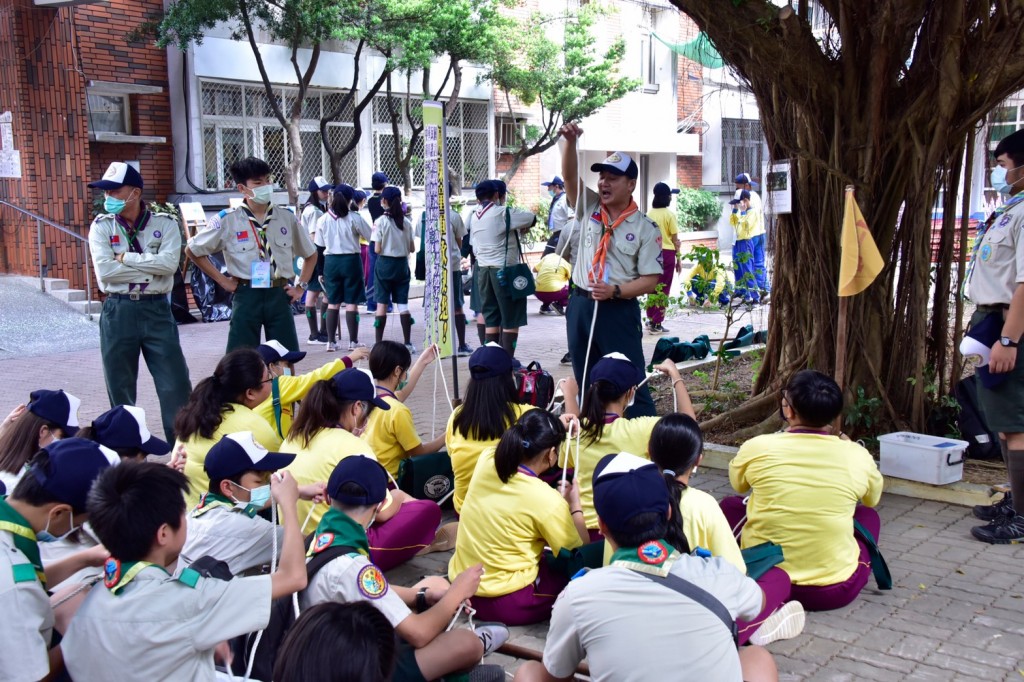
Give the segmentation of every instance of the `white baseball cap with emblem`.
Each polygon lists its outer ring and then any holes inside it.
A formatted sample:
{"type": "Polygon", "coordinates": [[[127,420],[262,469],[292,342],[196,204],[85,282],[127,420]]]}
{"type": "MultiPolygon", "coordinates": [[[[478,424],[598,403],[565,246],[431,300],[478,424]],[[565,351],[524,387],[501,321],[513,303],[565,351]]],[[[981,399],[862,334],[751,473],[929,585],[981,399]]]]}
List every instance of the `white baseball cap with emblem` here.
{"type": "Polygon", "coordinates": [[[123,162],[112,162],[100,181],[89,182],[88,187],[106,190],[115,190],[125,185],[128,185],[142,189],[144,185],[141,174],[135,168],[128,164],[123,162]]]}
{"type": "Polygon", "coordinates": [[[590,167],[592,172],[599,172],[606,171],[618,175],[623,175],[630,179],[636,179],[638,176],[638,166],[629,155],[624,152],[614,152],[606,158],[603,162],[594,164],[590,167]]]}

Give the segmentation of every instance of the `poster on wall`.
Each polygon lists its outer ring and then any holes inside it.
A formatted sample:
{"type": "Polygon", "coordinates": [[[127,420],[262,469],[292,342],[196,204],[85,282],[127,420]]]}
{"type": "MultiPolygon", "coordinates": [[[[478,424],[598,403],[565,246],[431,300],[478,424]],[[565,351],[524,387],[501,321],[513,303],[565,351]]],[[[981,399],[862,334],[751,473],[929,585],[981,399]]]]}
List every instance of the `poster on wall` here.
{"type": "Polygon", "coordinates": [[[442,358],[452,356],[455,348],[453,340],[454,329],[452,311],[451,270],[449,262],[448,198],[446,190],[447,166],[444,147],[446,132],[443,106],[440,102],[424,101],[422,112],[424,126],[425,218],[424,248],[425,256],[425,272],[424,303],[426,323],[426,344],[436,344],[442,358]]]}
{"type": "Polygon", "coordinates": [[[14,149],[13,132],[13,116],[9,110],[0,114],[0,177],[7,178],[22,178],[20,151],[14,149]]]}
{"type": "Polygon", "coordinates": [[[791,162],[786,161],[767,165],[764,172],[763,193],[762,199],[766,207],[766,211],[776,215],[792,213],[792,187],[791,162]]]}

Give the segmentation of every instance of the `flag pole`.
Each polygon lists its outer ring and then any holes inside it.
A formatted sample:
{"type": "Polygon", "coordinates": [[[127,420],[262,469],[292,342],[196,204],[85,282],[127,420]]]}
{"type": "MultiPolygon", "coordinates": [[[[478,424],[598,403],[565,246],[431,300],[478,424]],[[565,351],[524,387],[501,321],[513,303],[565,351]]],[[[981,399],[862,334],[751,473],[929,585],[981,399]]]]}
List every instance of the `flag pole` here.
{"type": "MultiPolygon", "coordinates": [[[[843,296],[840,292],[838,310],[835,373],[834,378],[839,387],[841,393],[845,392],[846,364],[848,325],[848,314],[849,296],[843,296]]],[[[842,433],[843,416],[841,412],[834,424],[834,431],[837,436],[842,433]]],[[[846,185],[844,196],[854,189],[853,185],[846,185]]],[[[844,212],[844,222],[846,217],[844,212]]]]}

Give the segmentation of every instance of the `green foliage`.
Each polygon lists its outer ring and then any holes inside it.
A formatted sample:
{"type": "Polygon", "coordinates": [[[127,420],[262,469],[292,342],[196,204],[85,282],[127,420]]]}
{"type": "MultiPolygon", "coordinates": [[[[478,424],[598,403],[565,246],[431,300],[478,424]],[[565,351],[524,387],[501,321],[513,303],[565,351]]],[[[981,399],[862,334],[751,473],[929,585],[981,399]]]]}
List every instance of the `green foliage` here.
{"type": "Polygon", "coordinates": [[[676,203],[676,209],[680,229],[684,231],[697,231],[706,229],[710,222],[721,216],[722,206],[715,194],[705,190],[694,188],[682,188],[677,196],[676,203]]]}
{"type": "Polygon", "coordinates": [[[878,425],[879,418],[878,414],[882,406],[882,399],[876,396],[868,396],[861,385],[856,389],[854,402],[847,407],[845,417],[845,425],[852,430],[871,434],[872,429],[878,425]]]}

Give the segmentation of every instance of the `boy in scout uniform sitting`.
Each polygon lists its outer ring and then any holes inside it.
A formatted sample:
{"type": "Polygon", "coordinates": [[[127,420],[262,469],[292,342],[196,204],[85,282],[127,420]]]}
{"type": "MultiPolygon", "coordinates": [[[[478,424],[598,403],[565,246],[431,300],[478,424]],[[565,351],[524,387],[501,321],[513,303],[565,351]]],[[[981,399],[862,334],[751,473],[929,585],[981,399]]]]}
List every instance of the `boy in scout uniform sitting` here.
{"type": "Polygon", "coordinates": [[[85,439],[70,438],[52,443],[37,454],[9,498],[0,498],[0,611],[4,616],[0,621],[0,639],[5,653],[0,656],[0,679],[11,682],[35,682],[62,670],[61,649],[50,647],[54,631],[54,618],[46,588],[47,584],[58,584],[82,568],[101,564],[106,550],[88,550],[50,566],[44,571],[37,542],[51,542],[65,537],[87,520],[86,500],[91,483],[102,471],[118,462],[117,453],[85,439]]]}
{"type": "Polygon", "coordinates": [[[61,646],[71,678],[84,681],[110,679],[112,675],[124,680],[215,680],[214,647],[231,638],[261,629],[268,624],[272,600],[296,592],[306,586],[303,544],[296,512],[297,484],[287,473],[274,474],[271,485],[273,497],[280,506],[284,534],[278,570],[272,574],[224,580],[204,577],[189,567],[176,580],[170,576],[186,539],[185,493],[189,485],[183,474],[161,463],[126,463],[110,468],[94,485],[87,502],[92,528],[111,554],[104,568],[104,589],[93,589],[72,621],[61,646]]]}
{"type": "Polygon", "coordinates": [[[475,632],[462,629],[445,632],[453,617],[476,592],[484,568],[479,564],[466,570],[450,585],[442,578],[429,578],[410,588],[391,586],[379,568],[368,560],[369,549],[366,530],[373,522],[385,499],[388,477],[383,467],[369,456],[353,455],[338,463],[328,480],[327,493],[333,504],[318,526],[309,552],[310,556],[334,546],[351,547],[351,552],[333,559],[318,572],[300,598],[303,609],[327,601],[347,602],[365,600],[377,607],[393,625],[401,640],[393,680],[403,682],[434,680],[474,666],[481,658],[499,648],[508,638],[508,629],[500,624],[477,624],[475,632]]]}
{"type": "MultiPolygon", "coordinates": [[[[187,566],[205,555],[227,563],[232,575],[238,575],[270,563],[274,547],[282,544],[284,530],[257,514],[270,503],[270,478],[272,473],[287,466],[294,460],[295,455],[268,451],[254,439],[253,433],[247,431],[227,435],[211,448],[204,461],[204,467],[210,479],[209,491],[203,494],[198,505],[189,512],[187,538],[181,553],[181,563],[187,566]]],[[[319,502],[322,498],[325,485],[320,483],[299,487],[299,498],[319,502]]]]}
{"type": "Polygon", "coordinates": [[[233,292],[232,314],[226,352],[242,347],[259,346],[261,327],[265,332],[265,338],[278,340],[290,350],[298,350],[298,339],[290,305],[301,298],[316,268],[316,248],[291,211],[272,205],[273,185],[269,165],[263,160],[251,157],[235,162],[229,169],[245,199],[242,205],[224,215],[220,228],[203,231],[188,241],[186,253],[202,271],[228,292],[233,292]],[[222,274],[207,257],[222,250],[228,275],[222,274]],[[304,259],[297,286],[290,285],[295,275],[293,263],[296,256],[304,259]]]}

